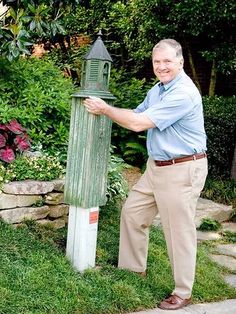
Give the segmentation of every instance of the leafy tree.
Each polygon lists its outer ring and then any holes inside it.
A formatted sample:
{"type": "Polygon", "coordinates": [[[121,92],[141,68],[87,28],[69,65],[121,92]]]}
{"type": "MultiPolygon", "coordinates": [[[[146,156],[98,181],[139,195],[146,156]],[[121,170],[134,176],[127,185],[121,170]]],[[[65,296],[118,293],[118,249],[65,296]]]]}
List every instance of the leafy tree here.
{"type": "Polygon", "coordinates": [[[195,46],[200,44],[198,50],[199,52],[207,62],[211,63],[211,71],[209,89],[209,95],[213,96],[215,92],[217,73],[221,72],[222,73],[228,75],[232,74],[236,68],[235,45],[234,47],[235,37],[234,33],[236,13],[236,5],[235,1],[230,0],[226,2],[215,0],[210,1],[205,0],[197,1],[189,1],[185,0],[177,2],[179,4],[174,6],[170,16],[174,22],[175,30],[177,31],[182,29],[182,36],[185,41],[195,46]]]}
{"type": "Polygon", "coordinates": [[[230,76],[234,72],[236,65],[236,60],[234,50],[235,35],[234,34],[236,11],[236,3],[232,0],[225,2],[214,0],[210,2],[206,0],[179,0],[175,1],[169,0],[132,0],[128,1],[122,0],[91,0],[89,1],[82,1],[73,14],[66,15],[63,23],[69,34],[76,33],[95,34],[101,27],[105,33],[104,40],[114,60],[115,65],[125,67],[126,70],[135,72],[140,78],[147,67],[150,67],[150,58],[153,45],[162,38],[172,37],[180,41],[184,45],[185,58],[191,67],[193,79],[200,89],[202,88],[199,81],[199,73],[196,60],[201,61],[206,63],[210,70],[208,95],[215,95],[215,89],[218,73],[230,76]]]}
{"type": "Polygon", "coordinates": [[[35,41],[38,40],[53,38],[58,34],[64,34],[66,33],[61,21],[63,16],[71,10],[75,8],[75,5],[80,2],[77,0],[67,1],[53,0],[45,0],[41,1],[35,0],[6,0],[1,2],[9,8],[1,18],[0,23],[0,37],[1,41],[0,46],[0,54],[5,55],[10,61],[22,54],[30,54],[30,48],[35,41]]]}
{"type": "Polygon", "coordinates": [[[129,58],[135,59],[135,66],[139,71],[146,67],[146,61],[150,56],[150,52],[155,42],[163,38],[173,37],[180,41],[184,45],[192,70],[194,78],[200,89],[198,80],[196,67],[194,59],[197,56],[193,55],[195,51],[211,65],[211,73],[209,87],[209,95],[214,95],[217,75],[218,71],[227,75],[232,74],[236,67],[236,59],[234,51],[235,36],[234,34],[236,11],[236,3],[232,0],[223,3],[218,0],[213,0],[210,2],[206,0],[201,0],[197,1],[193,0],[174,1],[170,0],[134,0],[126,2],[118,1],[112,6],[112,10],[109,12],[110,24],[122,36],[125,46],[128,51],[129,58]]]}
{"type": "Polygon", "coordinates": [[[236,65],[234,46],[235,39],[234,34],[236,11],[236,3],[232,0],[225,2],[214,0],[210,2],[206,0],[183,0],[179,1],[165,0],[90,0],[86,1],[80,0],[65,1],[55,0],[6,0],[2,3],[10,5],[5,19],[1,20],[1,27],[0,36],[2,40],[0,47],[1,53],[7,55],[10,60],[22,53],[29,53],[30,42],[37,40],[47,40],[59,42],[62,49],[67,59],[67,48],[64,44],[65,39],[70,43],[68,39],[76,33],[95,34],[101,27],[106,35],[104,39],[116,64],[140,74],[150,61],[150,52],[154,43],[162,38],[173,37],[183,43],[188,61],[192,70],[192,75],[197,85],[201,89],[198,76],[198,70],[196,66],[196,57],[206,61],[211,68],[209,83],[209,95],[214,95],[218,72],[227,75],[231,75],[235,69],[236,65]]]}

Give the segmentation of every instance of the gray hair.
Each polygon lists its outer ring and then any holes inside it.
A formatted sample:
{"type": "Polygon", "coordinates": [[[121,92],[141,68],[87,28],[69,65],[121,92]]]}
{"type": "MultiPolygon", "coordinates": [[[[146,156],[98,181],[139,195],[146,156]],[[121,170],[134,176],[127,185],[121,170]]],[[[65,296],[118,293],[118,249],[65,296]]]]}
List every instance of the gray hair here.
{"type": "Polygon", "coordinates": [[[172,39],[162,39],[164,40],[160,40],[153,48],[152,55],[154,51],[154,50],[159,48],[162,49],[168,47],[169,47],[173,48],[176,52],[176,57],[181,58],[183,58],[182,48],[180,44],[176,40],[172,39]]]}

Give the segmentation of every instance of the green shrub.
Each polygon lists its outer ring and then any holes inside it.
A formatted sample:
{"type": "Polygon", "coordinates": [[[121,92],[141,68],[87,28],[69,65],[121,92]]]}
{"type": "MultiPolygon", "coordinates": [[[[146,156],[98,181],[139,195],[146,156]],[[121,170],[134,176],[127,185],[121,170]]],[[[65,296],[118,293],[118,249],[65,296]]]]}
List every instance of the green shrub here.
{"type": "Polygon", "coordinates": [[[207,141],[208,152],[209,168],[209,173],[211,176],[223,178],[229,178],[232,164],[234,150],[234,146],[236,141],[236,96],[232,97],[204,97],[203,100],[204,109],[205,125],[208,140],[207,141]]]}
{"type": "Polygon", "coordinates": [[[0,57],[0,119],[1,123],[5,123],[13,119],[17,120],[25,127],[29,130],[29,134],[34,143],[42,143],[44,148],[52,151],[57,150],[61,151],[67,147],[70,113],[70,96],[73,91],[73,85],[71,81],[65,78],[60,70],[50,61],[33,58],[23,58],[10,62],[0,57]]]}
{"type": "MultiPolygon", "coordinates": [[[[137,107],[144,99],[148,90],[153,84],[153,82],[149,83],[146,82],[145,79],[140,80],[127,73],[123,70],[112,70],[111,77],[110,88],[112,92],[117,98],[114,103],[114,107],[115,106],[128,109],[133,109],[137,107]]],[[[146,143],[146,134],[142,132],[143,133],[136,133],[121,127],[114,123],[112,131],[112,142],[116,147],[116,152],[122,155],[122,158],[129,163],[137,166],[142,167],[145,162],[147,158],[146,143]]]]}
{"type": "Polygon", "coordinates": [[[8,165],[4,167],[3,164],[0,164],[0,183],[6,183],[12,181],[18,181],[30,179],[33,180],[37,180],[46,181],[55,179],[61,177],[64,172],[63,166],[61,165],[57,156],[52,156],[45,155],[36,157],[21,156],[17,158],[12,162],[8,165]]]}
{"type": "Polygon", "coordinates": [[[201,194],[201,196],[219,203],[230,204],[232,204],[236,209],[236,181],[234,180],[213,179],[209,177],[208,177],[206,181],[204,189],[201,194]]]}
{"type": "Polygon", "coordinates": [[[127,196],[128,188],[127,182],[125,180],[122,174],[122,171],[125,167],[124,161],[120,158],[114,155],[111,155],[108,167],[108,177],[107,194],[108,200],[117,199],[117,198],[121,199],[127,196]]]}
{"type": "Polygon", "coordinates": [[[217,221],[213,219],[209,218],[204,218],[203,217],[202,222],[199,228],[198,229],[198,230],[205,231],[217,231],[221,228],[221,224],[217,221]]]}
{"type": "Polygon", "coordinates": [[[222,232],[221,233],[222,237],[223,235],[223,239],[227,241],[232,243],[236,243],[236,232],[224,231],[222,232]]]}

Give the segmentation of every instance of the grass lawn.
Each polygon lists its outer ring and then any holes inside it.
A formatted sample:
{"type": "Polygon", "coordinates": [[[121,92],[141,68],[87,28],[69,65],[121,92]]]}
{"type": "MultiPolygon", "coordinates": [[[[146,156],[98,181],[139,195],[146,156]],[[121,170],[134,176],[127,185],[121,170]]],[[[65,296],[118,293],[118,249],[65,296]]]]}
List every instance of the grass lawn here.
{"type": "MultiPolygon", "coordinates": [[[[119,231],[119,211],[115,205],[111,204],[101,209],[99,225],[97,256],[96,262],[101,268],[88,270],[82,274],[75,272],[65,257],[66,229],[56,231],[28,222],[22,227],[15,228],[0,221],[0,314],[95,314],[122,313],[154,307],[162,298],[172,290],[173,284],[162,231],[154,227],[150,231],[150,239],[147,278],[142,278],[135,274],[125,270],[116,269],[118,251],[119,231]]],[[[199,247],[196,280],[193,293],[193,302],[213,301],[236,297],[236,290],[230,287],[224,283],[222,276],[227,270],[214,264],[208,257],[209,253],[214,248],[213,244],[202,243],[199,247]]]]}

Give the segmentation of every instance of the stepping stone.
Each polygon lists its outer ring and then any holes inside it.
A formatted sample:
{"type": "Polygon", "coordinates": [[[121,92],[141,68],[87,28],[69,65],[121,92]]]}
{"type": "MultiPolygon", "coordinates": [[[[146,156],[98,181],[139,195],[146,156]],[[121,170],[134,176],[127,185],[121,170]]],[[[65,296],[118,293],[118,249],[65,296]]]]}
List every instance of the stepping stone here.
{"type": "Polygon", "coordinates": [[[197,227],[199,227],[201,223],[203,218],[209,218],[219,221],[217,222],[221,222],[229,220],[232,213],[233,213],[233,209],[232,206],[228,206],[223,204],[216,203],[212,201],[207,199],[199,198],[197,205],[196,216],[195,220],[196,226],[197,227]]]}
{"type": "Polygon", "coordinates": [[[233,271],[236,271],[236,259],[234,257],[222,255],[215,255],[211,254],[210,256],[212,260],[219,264],[220,265],[225,267],[233,271]]]}
{"type": "Polygon", "coordinates": [[[230,275],[228,275],[224,276],[224,280],[231,286],[235,288],[236,288],[236,275],[232,274],[230,275]]]}
{"type": "Polygon", "coordinates": [[[236,299],[228,299],[230,300],[219,301],[221,302],[206,303],[196,304],[190,305],[182,309],[170,311],[166,310],[162,310],[157,308],[152,309],[138,312],[133,312],[128,314],[165,314],[163,313],[170,314],[201,314],[235,314],[236,312],[236,299]]]}
{"type": "Polygon", "coordinates": [[[159,213],[154,219],[153,221],[153,225],[157,227],[161,227],[161,221],[159,213]]]}
{"type": "Polygon", "coordinates": [[[216,246],[216,250],[221,254],[231,256],[236,257],[236,245],[234,244],[221,244],[216,246]]]}
{"type": "Polygon", "coordinates": [[[223,231],[227,231],[236,233],[236,223],[234,222],[225,222],[227,223],[222,223],[222,227],[223,231]]]}
{"type": "MultiPolygon", "coordinates": [[[[203,217],[204,218],[210,218],[214,220],[216,220],[221,223],[221,222],[228,221],[230,218],[233,211],[233,210],[232,206],[228,206],[223,204],[216,203],[212,201],[207,199],[199,198],[197,205],[195,220],[196,228],[197,228],[201,225],[203,217]]],[[[155,218],[153,222],[154,227],[155,226],[160,226],[161,224],[159,213],[155,218]]],[[[231,223],[235,224],[236,226],[236,223],[231,223]]],[[[230,226],[233,228],[235,227],[230,226]]]]}
{"type": "Polygon", "coordinates": [[[212,240],[219,240],[221,237],[221,235],[216,232],[209,232],[197,231],[197,238],[199,241],[212,240]]]}

